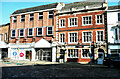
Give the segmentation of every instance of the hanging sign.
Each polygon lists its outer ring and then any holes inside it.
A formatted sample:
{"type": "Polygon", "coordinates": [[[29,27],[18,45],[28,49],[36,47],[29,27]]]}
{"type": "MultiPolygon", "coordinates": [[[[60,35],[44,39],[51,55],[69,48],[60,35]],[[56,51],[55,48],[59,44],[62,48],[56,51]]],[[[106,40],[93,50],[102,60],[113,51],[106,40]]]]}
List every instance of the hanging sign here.
{"type": "Polygon", "coordinates": [[[13,54],[13,56],[16,56],[17,54],[18,53],[14,51],[13,54]]]}
{"type": "Polygon", "coordinates": [[[25,54],[21,52],[19,55],[21,56],[19,57],[23,57],[24,55],[25,54]]]}

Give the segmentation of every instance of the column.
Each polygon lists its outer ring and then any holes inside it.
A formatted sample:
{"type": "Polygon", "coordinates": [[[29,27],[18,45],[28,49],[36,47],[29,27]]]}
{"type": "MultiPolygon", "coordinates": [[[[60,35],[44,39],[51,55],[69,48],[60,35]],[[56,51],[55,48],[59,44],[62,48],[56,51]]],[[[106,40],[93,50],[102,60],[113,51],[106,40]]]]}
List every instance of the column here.
{"type": "Polygon", "coordinates": [[[55,46],[53,47],[52,48],[52,62],[56,62],[56,46],[55,46]]]}
{"type": "Polygon", "coordinates": [[[35,48],[32,48],[32,61],[36,61],[35,60],[36,53],[35,48]]]}

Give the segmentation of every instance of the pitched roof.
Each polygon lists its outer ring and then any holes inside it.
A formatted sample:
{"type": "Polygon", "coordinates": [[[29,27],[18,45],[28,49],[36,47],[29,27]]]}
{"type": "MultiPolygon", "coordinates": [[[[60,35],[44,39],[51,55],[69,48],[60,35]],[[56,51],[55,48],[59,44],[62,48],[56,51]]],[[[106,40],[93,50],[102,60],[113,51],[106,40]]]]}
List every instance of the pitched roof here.
{"type": "Polygon", "coordinates": [[[66,6],[61,9],[63,10],[73,8],[78,7],[82,7],[87,6],[94,5],[98,6],[96,5],[104,3],[102,2],[93,2],[83,1],[79,1],[81,2],[76,2],[64,5],[66,6]]]}
{"type": "Polygon", "coordinates": [[[17,10],[12,14],[17,14],[29,12],[34,11],[43,10],[47,9],[56,8],[56,7],[58,4],[59,3],[55,3],[51,4],[45,5],[34,7],[28,8],[17,10]]]}
{"type": "Polygon", "coordinates": [[[115,5],[117,6],[110,6],[109,5],[108,10],[119,9],[120,9],[120,5],[115,5]]]}
{"type": "Polygon", "coordinates": [[[6,26],[11,24],[9,23],[1,25],[0,26],[1,27],[6,26]]]}

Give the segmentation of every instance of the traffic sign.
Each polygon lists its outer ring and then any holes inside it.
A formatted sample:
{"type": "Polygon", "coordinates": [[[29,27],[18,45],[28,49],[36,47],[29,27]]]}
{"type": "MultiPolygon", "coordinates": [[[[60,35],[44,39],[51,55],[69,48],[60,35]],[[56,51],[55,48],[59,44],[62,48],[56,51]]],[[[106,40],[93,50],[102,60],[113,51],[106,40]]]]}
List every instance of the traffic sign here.
{"type": "Polygon", "coordinates": [[[17,54],[18,53],[14,51],[13,54],[13,56],[16,56],[17,54]]]}
{"type": "Polygon", "coordinates": [[[19,57],[23,57],[24,55],[25,54],[21,52],[19,55],[21,56],[19,57]]]}

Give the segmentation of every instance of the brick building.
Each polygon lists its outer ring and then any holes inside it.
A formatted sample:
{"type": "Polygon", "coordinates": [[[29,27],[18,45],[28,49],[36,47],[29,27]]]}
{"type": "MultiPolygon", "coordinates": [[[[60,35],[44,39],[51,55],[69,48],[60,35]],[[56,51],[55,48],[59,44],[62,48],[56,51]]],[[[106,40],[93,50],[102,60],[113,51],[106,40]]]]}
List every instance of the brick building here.
{"type": "Polygon", "coordinates": [[[94,62],[95,60],[99,63],[97,64],[102,64],[103,62],[104,57],[107,55],[107,48],[106,50],[107,43],[106,45],[107,39],[107,32],[106,27],[107,29],[106,22],[106,18],[107,2],[96,2],[80,1],[82,2],[78,2],[67,4],[59,11],[58,10],[57,16],[56,33],[56,41],[58,41],[57,52],[57,60],[63,62],[69,61],[72,62],[88,63],[93,60],[94,62]]]}
{"type": "Polygon", "coordinates": [[[17,10],[12,14],[10,18],[11,18],[10,23],[10,37],[9,50],[8,48],[9,53],[8,57],[12,59],[19,60],[30,60],[34,61],[37,60],[54,61],[52,62],[56,61],[56,48],[53,43],[54,37],[54,31],[56,28],[54,27],[56,23],[56,11],[60,9],[64,6],[64,3],[55,3],[51,4],[45,5],[29,8],[18,10],[17,10]]]}
{"type": "Polygon", "coordinates": [[[8,45],[7,45],[9,42],[9,31],[10,23],[2,25],[0,25],[0,60],[2,58],[3,60],[3,58],[8,56],[8,45]]]}

